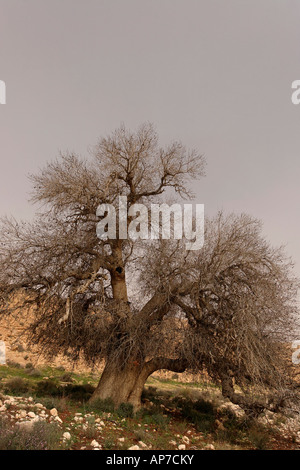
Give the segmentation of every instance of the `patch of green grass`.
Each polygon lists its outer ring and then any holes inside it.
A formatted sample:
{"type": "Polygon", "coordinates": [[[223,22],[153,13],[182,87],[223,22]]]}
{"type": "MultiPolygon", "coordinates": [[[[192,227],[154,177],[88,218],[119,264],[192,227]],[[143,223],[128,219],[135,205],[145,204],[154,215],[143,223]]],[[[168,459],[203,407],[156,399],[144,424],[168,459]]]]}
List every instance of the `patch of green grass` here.
{"type": "Polygon", "coordinates": [[[24,369],[16,367],[11,367],[3,366],[4,365],[0,366],[0,378],[19,377],[26,378],[27,376],[27,371],[24,369]]]}
{"type": "Polygon", "coordinates": [[[175,402],[181,409],[181,413],[182,417],[193,424],[199,432],[211,432],[213,429],[216,416],[216,412],[213,405],[209,402],[202,399],[200,399],[194,402],[190,400],[183,400],[179,398],[175,402]]]}
{"type": "Polygon", "coordinates": [[[180,382],[176,380],[172,379],[167,379],[154,377],[150,376],[147,381],[146,383],[149,384],[156,384],[156,385],[160,383],[163,384],[167,384],[176,387],[183,387],[201,389],[207,389],[211,388],[216,389],[220,389],[220,386],[216,384],[208,382],[180,382]]]}
{"type": "Polygon", "coordinates": [[[130,403],[121,403],[116,412],[119,418],[133,418],[134,414],[134,412],[133,405],[130,403]]]}
{"type": "Polygon", "coordinates": [[[153,449],[166,450],[175,449],[169,443],[172,438],[172,436],[167,433],[153,433],[149,438],[147,444],[151,444],[153,449]]]}
{"type": "Polygon", "coordinates": [[[106,438],[105,439],[103,442],[103,450],[112,450],[115,446],[114,440],[110,437],[106,438]]]}
{"type": "Polygon", "coordinates": [[[166,430],[170,422],[170,418],[169,416],[165,416],[160,412],[153,412],[149,413],[149,410],[145,410],[142,414],[142,422],[149,425],[151,424],[155,426],[155,427],[159,427],[162,430],[166,430]]]}
{"type": "Polygon", "coordinates": [[[102,413],[104,412],[108,413],[112,413],[115,411],[115,407],[113,401],[108,398],[103,400],[101,399],[96,399],[91,402],[92,403],[87,403],[85,406],[87,411],[93,411],[98,413],[102,413]]]}
{"type": "Polygon", "coordinates": [[[41,372],[39,370],[35,369],[28,369],[28,372],[27,373],[29,378],[41,378],[42,376],[41,372]]]}
{"type": "Polygon", "coordinates": [[[181,419],[180,421],[176,421],[176,426],[177,434],[184,434],[188,431],[190,427],[190,423],[185,419],[181,419]]]}

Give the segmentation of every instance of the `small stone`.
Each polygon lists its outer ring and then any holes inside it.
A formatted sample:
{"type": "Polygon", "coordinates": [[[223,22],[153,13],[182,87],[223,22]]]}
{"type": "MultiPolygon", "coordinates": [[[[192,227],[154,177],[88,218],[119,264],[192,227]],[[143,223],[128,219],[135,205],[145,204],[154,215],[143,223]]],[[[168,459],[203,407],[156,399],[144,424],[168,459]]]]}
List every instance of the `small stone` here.
{"type": "Polygon", "coordinates": [[[215,450],[215,448],[213,444],[208,444],[203,448],[206,450],[215,450]]]}
{"type": "Polygon", "coordinates": [[[28,412],[28,417],[33,418],[37,417],[36,416],[34,412],[28,412]]]}
{"type": "Polygon", "coordinates": [[[83,417],[75,416],[74,419],[75,422],[80,422],[78,423],[83,422],[84,418],[83,417]]]}
{"type": "Polygon", "coordinates": [[[68,432],[64,432],[63,435],[63,439],[66,440],[71,440],[71,434],[68,432]]]}
{"type": "Polygon", "coordinates": [[[140,447],[136,445],[132,446],[129,448],[127,449],[130,450],[140,450],[140,447]]]}
{"type": "Polygon", "coordinates": [[[44,405],[40,404],[42,403],[38,403],[34,405],[36,406],[35,407],[39,409],[44,409],[45,408],[44,405]]]}
{"type": "Polygon", "coordinates": [[[54,408],[50,410],[50,415],[53,416],[57,416],[58,414],[58,412],[56,408],[54,408]]]}
{"type": "Polygon", "coordinates": [[[138,443],[141,448],[147,448],[147,446],[143,441],[139,441],[138,443]]]}
{"type": "Polygon", "coordinates": [[[185,444],[189,444],[190,442],[189,438],[187,436],[183,436],[182,440],[185,444]]]}
{"type": "Polygon", "coordinates": [[[121,442],[125,442],[125,438],[123,436],[122,438],[118,438],[118,441],[121,442]]]}
{"type": "Polygon", "coordinates": [[[178,446],[178,450],[186,450],[186,445],[185,444],[181,444],[178,446]]]}
{"type": "Polygon", "coordinates": [[[94,447],[100,447],[100,444],[95,440],[94,439],[91,443],[91,446],[94,447]]]}

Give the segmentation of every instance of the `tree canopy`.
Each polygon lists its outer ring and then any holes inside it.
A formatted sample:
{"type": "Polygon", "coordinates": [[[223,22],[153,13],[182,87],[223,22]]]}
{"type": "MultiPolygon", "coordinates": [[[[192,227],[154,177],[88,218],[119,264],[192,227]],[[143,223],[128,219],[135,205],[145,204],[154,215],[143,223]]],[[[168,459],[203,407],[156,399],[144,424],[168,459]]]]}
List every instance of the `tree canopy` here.
{"type": "Polygon", "coordinates": [[[147,240],[115,239],[99,240],[96,233],[97,209],[100,204],[113,204],[118,214],[118,196],[127,196],[128,206],[139,202],[150,208],[152,203],[165,201],[173,192],[176,198],[191,199],[190,182],[204,176],[205,160],[197,150],[189,151],[178,141],[164,148],[159,146],[157,133],[151,124],[144,124],[134,134],[122,126],[109,136],[100,139],[87,160],[70,153],[62,155],[31,178],[33,185],[32,201],[40,206],[33,222],[20,222],[4,217],[1,224],[0,274],[1,313],[8,314],[15,310],[28,308],[35,313],[28,332],[30,340],[39,346],[45,355],[69,354],[75,362],[82,354],[90,364],[104,358],[106,365],[94,397],[112,398],[117,404],[128,401],[138,408],[143,386],[148,376],[156,370],[165,369],[180,372],[187,370],[204,370],[217,382],[221,384],[224,395],[247,409],[278,405],[292,387],[282,348],[291,337],[297,315],[297,279],[293,276],[292,264],[281,248],[275,249],[264,239],[260,222],[245,214],[218,215],[205,221],[205,244],[199,251],[187,251],[183,240],[147,240]],[[269,401],[253,401],[249,394],[255,385],[269,392],[269,401]],[[235,392],[235,383],[241,387],[243,394],[235,392]]]}

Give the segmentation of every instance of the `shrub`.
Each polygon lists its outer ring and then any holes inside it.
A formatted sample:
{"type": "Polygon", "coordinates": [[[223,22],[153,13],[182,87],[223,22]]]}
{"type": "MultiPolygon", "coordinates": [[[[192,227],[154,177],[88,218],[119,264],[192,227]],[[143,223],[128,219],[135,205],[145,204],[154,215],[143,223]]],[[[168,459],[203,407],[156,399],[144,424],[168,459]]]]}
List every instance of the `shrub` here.
{"type": "Polygon", "coordinates": [[[193,402],[193,408],[198,412],[210,415],[215,416],[215,411],[214,407],[212,403],[203,399],[200,399],[195,402],[193,402]]]}
{"type": "Polygon", "coordinates": [[[95,389],[92,385],[88,384],[78,385],[74,385],[70,384],[65,387],[64,388],[64,394],[70,398],[71,399],[81,401],[88,401],[91,397],[95,389]]]}
{"type": "Polygon", "coordinates": [[[95,425],[93,424],[88,424],[88,425],[84,432],[87,439],[95,439],[97,436],[98,435],[98,431],[95,425]]]}
{"type": "Polygon", "coordinates": [[[261,428],[254,425],[249,429],[248,434],[248,438],[256,450],[267,450],[270,440],[269,436],[267,433],[267,431],[261,428]]]}
{"type": "Polygon", "coordinates": [[[164,429],[166,428],[170,421],[169,417],[165,416],[161,415],[163,414],[158,413],[153,415],[152,416],[150,421],[154,422],[152,423],[164,429]]]}
{"type": "Polygon", "coordinates": [[[142,419],[144,423],[148,424],[152,424],[161,428],[164,429],[166,428],[170,421],[170,417],[164,416],[156,407],[156,410],[151,409],[143,410],[142,415],[142,419]]]}
{"type": "Polygon", "coordinates": [[[199,432],[210,432],[213,430],[216,414],[214,407],[211,403],[202,399],[200,399],[195,402],[185,400],[183,401],[177,400],[177,404],[181,404],[181,413],[183,417],[194,424],[196,428],[199,432]]]}
{"type": "Polygon", "coordinates": [[[106,450],[111,450],[114,446],[114,441],[110,438],[106,438],[103,443],[103,449],[106,450]]]}
{"type": "Polygon", "coordinates": [[[23,378],[19,377],[14,377],[7,381],[5,385],[4,384],[4,389],[6,393],[25,393],[29,391],[29,385],[23,378]]]}
{"type": "Polygon", "coordinates": [[[28,371],[27,374],[29,376],[34,378],[38,378],[42,376],[41,372],[39,370],[35,369],[32,369],[28,371]]]}
{"type": "Polygon", "coordinates": [[[73,382],[74,380],[71,374],[72,373],[67,373],[63,374],[60,378],[60,381],[65,382],[73,382]]]}
{"type": "Polygon", "coordinates": [[[232,428],[242,430],[240,431],[244,431],[246,430],[251,426],[253,422],[249,417],[245,417],[241,418],[236,416],[231,410],[227,409],[223,410],[222,409],[221,417],[222,415],[222,420],[224,424],[225,428],[230,429],[232,428]]]}
{"type": "Polygon", "coordinates": [[[156,397],[157,393],[157,388],[152,386],[147,387],[149,388],[144,387],[143,389],[141,398],[143,402],[146,399],[151,400],[156,397]]]}
{"type": "Polygon", "coordinates": [[[206,432],[211,432],[213,429],[215,420],[213,416],[205,414],[206,413],[200,413],[196,411],[194,411],[191,415],[191,420],[197,430],[197,431],[205,433],[206,432]]]}
{"type": "Polygon", "coordinates": [[[147,433],[142,429],[141,428],[134,430],[133,433],[135,437],[135,440],[138,441],[145,441],[147,437],[147,433]]]}
{"type": "Polygon", "coordinates": [[[237,417],[231,410],[227,409],[223,409],[220,414],[224,428],[217,430],[216,434],[218,439],[229,442],[231,444],[238,444],[243,442],[245,438],[246,434],[248,430],[251,425],[251,421],[248,417],[241,418],[237,417]]]}
{"type": "Polygon", "coordinates": [[[30,432],[24,429],[21,429],[17,426],[11,424],[7,421],[2,420],[0,423],[0,450],[54,450],[59,448],[59,443],[61,436],[61,432],[58,426],[53,423],[38,422],[34,424],[30,432]]]}
{"type": "Polygon", "coordinates": [[[89,411],[100,412],[110,412],[110,413],[114,412],[115,408],[113,401],[109,398],[105,399],[99,399],[93,400],[93,402],[87,404],[87,408],[89,411]]]}
{"type": "Polygon", "coordinates": [[[62,396],[62,389],[52,380],[43,380],[37,383],[37,385],[36,392],[38,396],[62,396]]]}
{"type": "Polygon", "coordinates": [[[142,418],[146,416],[151,416],[156,414],[160,414],[161,413],[161,409],[159,405],[157,404],[152,405],[154,406],[145,407],[141,409],[138,413],[138,417],[139,416],[142,418]]]}
{"type": "Polygon", "coordinates": [[[23,367],[22,365],[14,361],[8,359],[6,362],[9,367],[18,369],[22,369],[23,367]]]}
{"type": "Polygon", "coordinates": [[[55,408],[60,412],[64,412],[68,409],[68,405],[67,401],[65,397],[41,397],[43,398],[39,398],[40,403],[41,403],[49,410],[55,408]]]}

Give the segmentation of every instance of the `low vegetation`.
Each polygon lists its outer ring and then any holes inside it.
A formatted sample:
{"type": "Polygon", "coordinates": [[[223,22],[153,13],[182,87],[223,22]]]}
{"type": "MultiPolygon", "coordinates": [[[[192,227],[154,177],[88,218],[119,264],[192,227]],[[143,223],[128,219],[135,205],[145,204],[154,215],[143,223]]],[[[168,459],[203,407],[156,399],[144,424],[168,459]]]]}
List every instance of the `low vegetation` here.
{"type": "Polygon", "coordinates": [[[62,447],[60,446],[61,431],[57,424],[50,423],[36,422],[30,432],[10,423],[6,420],[0,417],[0,450],[57,450],[62,447]]]}
{"type": "Polygon", "coordinates": [[[124,403],[116,408],[110,399],[89,401],[98,380],[92,374],[81,375],[47,367],[38,369],[38,374],[29,373],[34,369],[13,364],[14,367],[0,366],[0,435],[0,450],[15,450],[89,449],[97,447],[104,450],[125,449],[136,446],[142,449],[157,449],[161,450],[178,449],[182,446],[185,450],[216,449],[297,449],[297,438],[281,431],[279,418],[272,418],[272,424],[263,423],[258,419],[246,417],[243,411],[239,417],[226,404],[218,388],[205,383],[191,384],[179,383],[176,377],[169,380],[162,380],[152,377],[147,381],[142,397],[143,407],[135,414],[131,404],[124,403]],[[42,409],[43,420],[33,421],[29,431],[22,426],[30,414],[37,417],[42,409]],[[22,406],[26,411],[23,422],[19,415],[22,406]]]}

